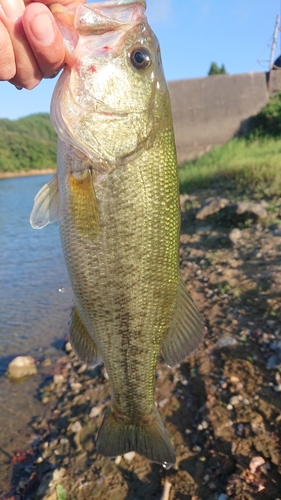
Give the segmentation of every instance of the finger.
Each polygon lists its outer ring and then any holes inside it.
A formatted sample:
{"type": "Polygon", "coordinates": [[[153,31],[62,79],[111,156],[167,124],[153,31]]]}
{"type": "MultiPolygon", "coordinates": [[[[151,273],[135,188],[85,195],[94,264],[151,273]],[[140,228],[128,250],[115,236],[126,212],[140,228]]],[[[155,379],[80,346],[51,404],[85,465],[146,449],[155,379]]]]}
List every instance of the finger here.
{"type": "Polygon", "coordinates": [[[2,22],[0,20],[0,80],[2,81],[9,80],[15,76],[16,70],[16,66],[13,48],[8,32],[2,22]]]}
{"type": "Polygon", "coordinates": [[[16,67],[16,74],[10,81],[14,84],[29,89],[34,88],[42,78],[42,75],[38,66],[36,60],[27,40],[25,34],[22,24],[22,18],[25,7],[23,2],[20,0],[3,0],[0,5],[0,19],[4,25],[10,37],[14,52],[16,67]]]}
{"type": "Polygon", "coordinates": [[[27,6],[22,19],[24,30],[43,77],[47,78],[51,77],[61,69],[64,63],[65,55],[65,51],[63,42],[63,38],[50,11],[45,5],[38,3],[34,3],[27,6]]]}
{"type": "MultiPolygon", "coordinates": [[[[87,1],[85,0],[61,0],[55,1],[57,0],[40,0],[41,3],[47,5],[47,6],[51,6],[53,4],[58,3],[64,6],[68,6],[72,7],[81,3],[85,3],[87,1]]],[[[31,0],[27,0],[29,1],[31,0]]],[[[34,0],[36,1],[38,0],[34,0]]]]}

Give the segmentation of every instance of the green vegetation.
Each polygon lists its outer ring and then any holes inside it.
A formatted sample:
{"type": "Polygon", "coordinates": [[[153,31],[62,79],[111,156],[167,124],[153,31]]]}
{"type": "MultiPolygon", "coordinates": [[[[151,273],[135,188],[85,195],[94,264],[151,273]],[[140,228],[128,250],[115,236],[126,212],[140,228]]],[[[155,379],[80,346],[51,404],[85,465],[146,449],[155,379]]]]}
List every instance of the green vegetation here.
{"type": "Polygon", "coordinates": [[[216,62],[212,62],[210,68],[209,73],[208,71],[208,76],[216,75],[221,74],[227,74],[224,64],[223,63],[220,69],[216,62]]]}
{"type": "Polygon", "coordinates": [[[277,195],[281,195],[281,93],[269,101],[265,108],[252,119],[249,130],[246,135],[234,138],[222,146],[217,147],[210,152],[201,157],[186,163],[179,169],[181,193],[186,193],[198,188],[202,188],[220,186],[241,189],[248,191],[255,191],[256,193],[277,195]]]}
{"type": "Polygon", "coordinates": [[[55,168],[56,164],[56,134],[50,122],[49,114],[36,114],[13,121],[6,119],[0,119],[0,172],[12,172],[27,171],[33,169],[38,169],[55,168]]]}

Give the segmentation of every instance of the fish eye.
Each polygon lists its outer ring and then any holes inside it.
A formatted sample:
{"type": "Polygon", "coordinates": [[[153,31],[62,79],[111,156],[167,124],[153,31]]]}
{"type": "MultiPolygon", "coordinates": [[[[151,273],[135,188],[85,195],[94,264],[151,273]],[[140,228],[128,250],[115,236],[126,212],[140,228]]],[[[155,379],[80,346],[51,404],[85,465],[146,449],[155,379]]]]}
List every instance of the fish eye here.
{"type": "Polygon", "coordinates": [[[136,69],[140,70],[144,70],[148,68],[149,68],[152,63],[152,58],[151,54],[149,50],[143,47],[139,47],[141,48],[135,48],[130,54],[130,60],[132,64],[136,69]]]}

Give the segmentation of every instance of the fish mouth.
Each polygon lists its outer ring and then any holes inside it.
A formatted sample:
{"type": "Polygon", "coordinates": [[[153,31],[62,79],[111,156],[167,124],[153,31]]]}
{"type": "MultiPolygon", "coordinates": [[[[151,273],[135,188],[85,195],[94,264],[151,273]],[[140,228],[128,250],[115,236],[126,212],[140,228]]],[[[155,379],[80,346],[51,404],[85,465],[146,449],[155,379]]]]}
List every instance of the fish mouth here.
{"type": "Polygon", "coordinates": [[[74,27],[80,35],[96,34],[100,35],[107,32],[122,29],[126,26],[134,24],[144,18],[145,14],[146,4],[146,0],[113,0],[109,1],[87,4],[79,4],[76,10],[74,22],[74,27]]]}

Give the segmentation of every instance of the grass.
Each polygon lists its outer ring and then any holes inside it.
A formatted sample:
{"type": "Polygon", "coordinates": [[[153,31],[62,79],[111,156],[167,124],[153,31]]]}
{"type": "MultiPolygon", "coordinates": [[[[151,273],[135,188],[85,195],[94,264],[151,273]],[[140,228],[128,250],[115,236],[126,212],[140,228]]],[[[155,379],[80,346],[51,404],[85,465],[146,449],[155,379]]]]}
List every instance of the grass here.
{"type": "Polygon", "coordinates": [[[224,145],[217,147],[212,151],[197,159],[186,163],[179,169],[180,187],[182,193],[187,193],[199,188],[216,187],[225,185],[247,190],[258,192],[268,191],[272,194],[281,195],[281,138],[242,138],[234,138],[224,145]]]}
{"type": "Polygon", "coordinates": [[[269,195],[281,195],[281,93],[270,100],[266,107],[252,119],[251,127],[247,135],[243,137],[235,137],[224,145],[216,147],[210,152],[201,157],[186,163],[179,168],[180,187],[181,193],[188,193],[196,189],[212,187],[232,188],[240,190],[251,191],[260,196],[269,195]]]}

